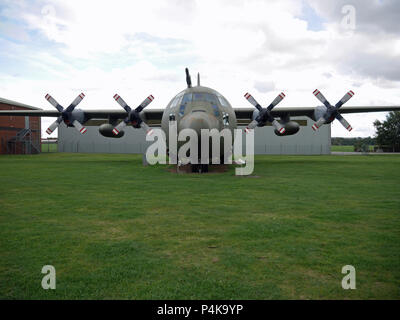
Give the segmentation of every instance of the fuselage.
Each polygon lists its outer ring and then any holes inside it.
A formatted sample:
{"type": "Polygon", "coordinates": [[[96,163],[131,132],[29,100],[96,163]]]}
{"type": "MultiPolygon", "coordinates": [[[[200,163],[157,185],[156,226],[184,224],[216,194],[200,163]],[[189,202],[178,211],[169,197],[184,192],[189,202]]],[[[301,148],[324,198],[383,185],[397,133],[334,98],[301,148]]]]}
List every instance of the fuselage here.
{"type": "MultiPolygon", "coordinates": [[[[207,87],[199,86],[188,88],[177,94],[170,102],[167,106],[163,114],[161,125],[163,130],[166,134],[168,147],[169,141],[168,133],[170,121],[176,120],[178,134],[185,129],[192,129],[197,133],[199,144],[201,146],[201,129],[216,129],[220,132],[224,129],[230,130],[233,138],[233,131],[237,126],[236,115],[230,103],[217,91],[207,87]]],[[[178,144],[178,148],[186,142],[180,141],[178,144]]],[[[222,152],[223,143],[221,143],[221,150],[222,152]]]]}

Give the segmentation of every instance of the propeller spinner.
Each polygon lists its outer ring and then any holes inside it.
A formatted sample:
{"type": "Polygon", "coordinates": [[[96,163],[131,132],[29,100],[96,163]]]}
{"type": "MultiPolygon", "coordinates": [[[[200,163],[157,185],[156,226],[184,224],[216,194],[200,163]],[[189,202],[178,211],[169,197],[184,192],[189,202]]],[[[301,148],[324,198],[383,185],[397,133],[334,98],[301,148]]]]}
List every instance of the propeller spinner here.
{"type": "Polygon", "coordinates": [[[125,127],[131,123],[133,127],[137,128],[141,127],[145,131],[147,135],[151,135],[153,131],[140,117],[139,113],[153,101],[154,97],[151,95],[146,98],[137,108],[132,110],[130,106],[128,106],[126,102],[116,93],[113,98],[125,109],[128,114],[128,116],[116,126],[113,130],[113,135],[118,135],[121,130],[125,127]]]}
{"type": "Polygon", "coordinates": [[[336,118],[349,132],[353,129],[349,123],[344,119],[338,111],[340,107],[348,101],[354,96],[354,92],[350,90],[350,91],[346,93],[344,97],[333,107],[326,98],[322,94],[317,88],[313,93],[317,98],[320,101],[324,104],[327,109],[321,118],[317,120],[317,122],[311,128],[315,131],[324,124],[332,122],[336,118]]]}
{"type": "Polygon", "coordinates": [[[86,133],[87,129],[80,123],[76,117],[73,112],[76,106],[82,101],[85,96],[83,93],[80,93],[69,106],[65,109],[52,97],[48,94],[45,95],[46,100],[58,110],[61,114],[54,123],[51,124],[45,132],[50,135],[59,125],[62,121],[68,126],[73,126],[82,134],[86,133]]]}
{"type": "Polygon", "coordinates": [[[279,94],[267,108],[262,108],[260,104],[248,93],[245,94],[245,97],[253,106],[259,110],[259,113],[255,120],[250,123],[245,130],[247,134],[250,129],[254,129],[257,125],[264,125],[266,121],[272,122],[271,123],[279,133],[284,134],[286,130],[271,114],[271,110],[277,105],[285,98],[285,94],[283,92],[279,94]]]}

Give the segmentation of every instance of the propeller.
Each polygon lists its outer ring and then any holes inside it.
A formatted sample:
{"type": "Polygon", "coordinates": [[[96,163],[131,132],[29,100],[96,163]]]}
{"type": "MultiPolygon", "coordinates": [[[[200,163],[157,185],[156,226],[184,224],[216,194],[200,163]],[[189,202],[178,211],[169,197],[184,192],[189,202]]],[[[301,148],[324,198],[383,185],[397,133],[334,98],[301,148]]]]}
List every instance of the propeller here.
{"type": "Polygon", "coordinates": [[[345,120],[338,110],[348,101],[354,96],[354,92],[351,90],[345,94],[341,100],[333,107],[329,102],[317,88],[313,93],[317,98],[321,102],[326,106],[327,110],[322,116],[311,128],[315,131],[319,129],[323,124],[331,122],[336,118],[349,132],[353,129],[349,123],[345,120]]]}
{"type": "Polygon", "coordinates": [[[244,96],[254,107],[258,109],[259,113],[255,120],[250,123],[245,130],[247,134],[248,132],[252,129],[259,125],[263,125],[267,121],[271,122],[272,124],[279,133],[284,134],[286,130],[271,114],[271,110],[277,105],[285,98],[285,95],[282,91],[273,101],[267,108],[262,108],[260,104],[247,92],[244,96]]]}
{"type": "MultiPolygon", "coordinates": [[[[50,135],[59,125],[62,121],[68,126],[73,126],[82,134],[86,133],[87,129],[81,124],[73,113],[76,106],[82,101],[85,96],[83,92],[77,96],[69,106],[65,109],[51,96],[48,94],[46,94],[45,99],[58,110],[61,114],[56,120],[55,122],[50,125],[46,131],[46,133],[50,135]]],[[[84,117],[79,117],[82,118],[84,117]]]]}
{"type": "Polygon", "coordinates": [[[123,107],[128,114],[128,116],[116,126],[113,130],[113,135],[118,135],[120,131],[124,129],[127,125],[131,124],[133,127],[137,128],[141,127],[145,131],[147,135],[152,135],[153,131],[140,117],[139,113],[154,100],[154,97],[151,95],[146,98],[136,109],[132,110],[130,106],[128,106],[126,102],[116,93],[113,98],[123,107]]]}

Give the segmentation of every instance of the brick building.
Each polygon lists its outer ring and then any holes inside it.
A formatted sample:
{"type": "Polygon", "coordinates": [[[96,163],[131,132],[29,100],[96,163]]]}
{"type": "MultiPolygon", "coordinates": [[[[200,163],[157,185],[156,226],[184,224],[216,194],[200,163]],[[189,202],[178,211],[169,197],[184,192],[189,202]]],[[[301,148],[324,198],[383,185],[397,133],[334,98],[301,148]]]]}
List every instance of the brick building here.
{"type": "MultiPolygon", "coordinates": [[[[39,153],[41,149],[41,122],[40,117],[22,116],[0,116],[0,154],[32,154],[39,153]]],[[[40,110],[38,108],[2,98],[0,98],[0,110],[40,110]]]]}

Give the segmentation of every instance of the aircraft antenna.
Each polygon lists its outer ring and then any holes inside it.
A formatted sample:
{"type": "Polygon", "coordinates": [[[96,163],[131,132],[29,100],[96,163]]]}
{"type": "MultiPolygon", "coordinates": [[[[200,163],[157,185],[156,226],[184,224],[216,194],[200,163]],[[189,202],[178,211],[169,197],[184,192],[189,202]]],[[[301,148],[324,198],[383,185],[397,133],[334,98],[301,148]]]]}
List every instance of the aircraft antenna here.
{"type": "Polygon", "coordinates": [[[188,88],[191,88],[192,86],[191,78],[189,72],[188,68],[185,68],[186,76],[186,80],[188,88]]]}

